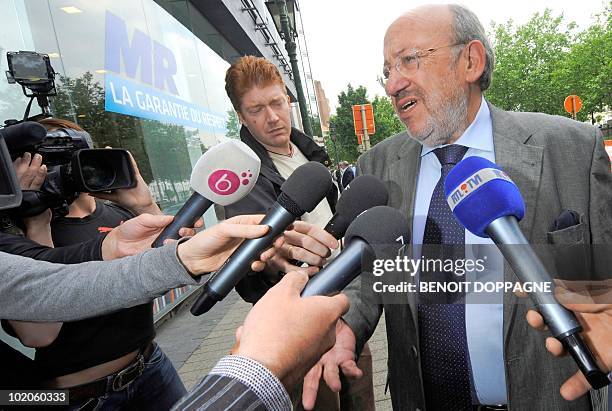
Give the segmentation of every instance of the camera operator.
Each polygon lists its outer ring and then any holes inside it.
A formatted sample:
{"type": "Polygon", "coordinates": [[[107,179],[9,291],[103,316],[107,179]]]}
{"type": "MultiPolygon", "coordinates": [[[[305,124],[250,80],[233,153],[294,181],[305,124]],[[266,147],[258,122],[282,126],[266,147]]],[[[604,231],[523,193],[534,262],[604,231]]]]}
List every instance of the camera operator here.
{"type": "MultiPolygon", "coordinates": [[[[47,169],[46,165],[42,164],[42,157],[39,153],[32,156],[29,152],[13,161],[13,166],[19,181],[21,190],[39,190],[45,180],[47,173],[47,169]]],[[[31,217],[21,218],[25,232],[27,238],[39,244],[50,247],[53,247],[50,223],[52,216],[50,208],[39,214],[31,217]]]]}
{"type": "MultiPolygon", "coordinates": [[[[154,334],[152,303],[144,304],[103,316],[69,323],[41,323],[33,324],[13,323],[14,330],[24,344],[37,347],[35,361],[41,371],[45,386],[52,388],[69,388],[71,402],[77,408],[87,404],[96,404],[103,399],[105,404],[115,407],[129,406],[141,409],[168,408],[184,395],[186,391],[174,367],[158,345],[153,342],[154,334]],[[67,357],[68,353],[79,353],[67,357]]],[[[66,216],[55,216],[51,224],[54,244],[61,247],[86,240],[100,232],[108,231],[142,211],[160,213],[132,158],[137,185],[130,189],[119,189],[107,197],[126,202],[118,204],[102,202],[85,193],[80,193],[70,205],[66,216]]],[[[70,121],[50,118],[40,121],[49,132],[69,129],[84,134],[83,129],[70,121]]]]}

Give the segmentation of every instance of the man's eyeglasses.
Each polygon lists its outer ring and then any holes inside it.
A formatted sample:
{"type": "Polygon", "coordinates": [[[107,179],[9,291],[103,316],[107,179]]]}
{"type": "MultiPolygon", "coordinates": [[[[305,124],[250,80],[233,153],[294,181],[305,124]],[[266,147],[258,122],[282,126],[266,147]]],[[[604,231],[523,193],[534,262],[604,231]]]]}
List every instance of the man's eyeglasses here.
{"type": "MultiPolygon", "coordinates": [[[[426,50],[416,50],[409,54],[397,57],[394,66],[399,73],[405,77],[409,77],[418,71],[420,63],[420,59],[430,56],[433,53],[441,49],[465,45],[465,43],[457,43],[455,44],[447,45],[434,48],[430,48],[426,50]]],[[[384,88],[390,76],[390,71],[391,69],[388,65],[383,67],[382,77],[377,78],[384,88]]]]}

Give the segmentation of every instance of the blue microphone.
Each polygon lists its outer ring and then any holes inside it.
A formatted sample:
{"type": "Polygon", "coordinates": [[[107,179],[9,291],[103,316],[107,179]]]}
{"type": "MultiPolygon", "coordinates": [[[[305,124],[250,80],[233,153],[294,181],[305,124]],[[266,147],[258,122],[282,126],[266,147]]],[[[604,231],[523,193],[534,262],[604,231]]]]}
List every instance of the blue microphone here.
{"type": "MultiPolygon", "coordinates": [[[[445,181],[445,194],[450,207],[456,217],[469,231],[478,236],[492,239],[510,265],[520,281],[537,283],[552,282],[552,278],[529,244],[519,227],[518,222],[524,216],[525,204],[518,188],[506,173],[495,164],[481,157],[467,157],[452,169],[445,181]]],[[[534,300],[553,336],[562,342],[564,346],[570,353],[592,387],[596,389],[602,388],[610,383],[605,373],[600,370],[591,352],[579,334],[582,327],[572,312],[558,303],[552,292],[534,292],[529,295],[534,300]]]]}

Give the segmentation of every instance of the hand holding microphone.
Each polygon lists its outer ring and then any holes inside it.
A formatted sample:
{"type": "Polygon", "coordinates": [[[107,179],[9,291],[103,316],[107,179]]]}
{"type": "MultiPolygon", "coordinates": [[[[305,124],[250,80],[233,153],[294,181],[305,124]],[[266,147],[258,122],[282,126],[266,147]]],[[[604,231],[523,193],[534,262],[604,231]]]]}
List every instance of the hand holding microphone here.
{"type": "MultiPolygon", "coordinates": [[[[344,237],[347,229],[356,217],[365,211],[373,207],[386,205],[388,201],[388,192],[382,181],[371,175],[364,175],[356,178],[345,188],[336,206],[336,212],[323,229],[304,222],[296,222],[293,226],[293,230],[285,232],[284,243],[279,250],[289,259],[298,260],[313,266],[322,267],[325,263],[325,257],[329,257],[329,250],[337,248],[337,243],[334,239],[338,240],[344,237]]],[[[285,261],[286,265],[292,270],[298,269],[285,261]]],[[[288,269],[280,269],[284,272],[288,272],[288,269]]]]}
{"type": "MultiPolygon", "coordinates": [[[[399,249],[410,241],[409,224],[407,219],[399,210],[385,206],[377,206],[363,212],[347,227],[345,239],[346,247],[330,264],[309,280],[301,295],[305,297],[317,295],[332,295],[342,290],[363,272],[367,275],[367,270],[373,258],[382,259],[395,258],[399,249]]],[[[360,378],[362,374],[355,361],[356,340],[355,335],[348,325],[342,320],[337,323],[336,334],[336,342],[333,348],[322,356],[318,363],[308,373],[304,380],[303,403],[305,409],[313,409],[317,394],[322,375],[327,385],[334,391],[339,391],[341,373],[348,377],[360,378]]]]}
{"type": "MultiPolygon", "coordinates": [[[[449,174],[445,182],[445,193],[450,207],[457,219],[470,231],[476,235],[493,240],[521,282],[543,283],[548,282],[552,283],[552,278],[529,244],[519,227],[518,222],[524,215],[525,205],[517,186],[512,181],[497,165],[481,157],[468,157],[457,164],[449,174]]],[[[593,388],[601,388],[611,383],[605,373],[600,370],[591,352],[580,336],[582,329],[574,314],[559,304],[552,293],[534,292],[529,295],[536,303],[538,308],[554,337],[561,341],[593,388]]]]}
{"type": "Polygon", "coordinates": [[[210,206],[215,203],[223,206],[231,204],[245,197],[253,188],[258,178],[261,161],[253,151],[243,142],[236,140],[229,140],[211,148],[203,154],[197,162],[192,172],[190,184],[194,192],[177,213],[172,223],[167,226],[153,243],[152,247],[161,247],[166,239],[179,239],[178,233],[181,227],[192,227],[210,206]]]}
{"type": "MultiPolygon", "coordinates": [[[[583,336],[596,355],[608,370],[612,370],[612,307],[610,303],[612,295],[612,279],[603,281],[563,281],[555,290],[555,296],[565,307],[573,311],[585,328],[583,336]]],[[[562,397],[569,401],[575,400],[586,393],[591,387],[580,370],[561,385],[560,393],[562,397]]],[[[552,354],[558,357],[567,354],[561,342],[549,336],[546,340],[546,348],[552,354]]],[[[540,314],[534,311],[529,311],[526,318],[528,323],[533,327],[540,330],[545,330],[544,320],[540,314]]],[[[612,372],[608,372],[608,379],[612,378],[612,372]]]]}
{"type": "Polygon", "coordinates": [[[331,177],[325,166],[316,162],[309,162],[297,168],[281,187],[281,193],[260,224],[267,225],[271,228],[266,235],[260,238],[245,241],[232,255],[221,269],[215,273],[209,281],[204,285],[202,294],[191,308],[191,314],[199,315],[211,309],[216,303],[224,298],[248,272],[252,262],[258,259],[261,253],[273,243],[276,237],[283,233],[285,229],[306,212],[311,212],[325,196],[332,184],[331,177]]]}

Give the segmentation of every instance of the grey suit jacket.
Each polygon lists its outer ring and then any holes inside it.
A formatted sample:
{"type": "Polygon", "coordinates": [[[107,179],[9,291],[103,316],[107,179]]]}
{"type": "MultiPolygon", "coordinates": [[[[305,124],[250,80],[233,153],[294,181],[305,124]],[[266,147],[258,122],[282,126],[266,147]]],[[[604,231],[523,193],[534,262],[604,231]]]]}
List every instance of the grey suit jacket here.
{"type": "MultiPolygon", "coordinates": [[[[520,225],[531,244],[562,244],[567,243],[612,244],[612,173],[599,131],[595,128],[563,117],[532,113],[505,112],[490,106],[493,125],[493,133],[496,162],[517,184],[525,200],[526,214],[520,225]],[[563,209],[575,210],[584,216],[579,225],[554,232],[550,228],[563,209]]],[[[570,359],[555,359],[545,349],[545,335],[530,328],[524,319],[528,306],[511,293],[504,297],[504,355],[509,405],[513,410],[568,410],[589,409],[589,397],[585,396],[571,403],[563,400],[559,393],[560,384],[578,369],[570,359]]],[[[407,293],[403,304],[383,304],[377,296],[362,290],[359,278],[348,287],[347,294],[351,301],[351,308],[344,318],[356,334],[359,350],[373,332],[384,307],[389,351],[388,375],[394,410],[413,410],[425,408],[420,367],[415,295],[407,293]]],[[[358,159],[358,174],[373,174],[385,182],[390,193],[390,205],[403,211],[412,222],[417,177],[420,164],[421,145],[403,133],[382,141],[358,159]]],[[[503,273],[506,281],[517,281],[507,264],[503,273]]]]}

